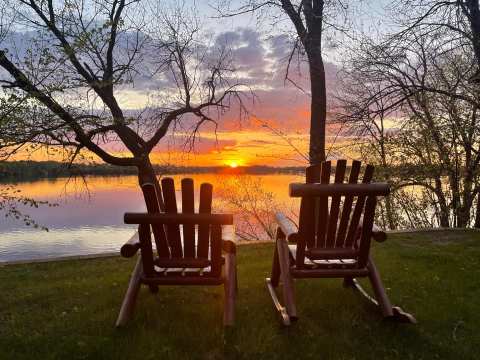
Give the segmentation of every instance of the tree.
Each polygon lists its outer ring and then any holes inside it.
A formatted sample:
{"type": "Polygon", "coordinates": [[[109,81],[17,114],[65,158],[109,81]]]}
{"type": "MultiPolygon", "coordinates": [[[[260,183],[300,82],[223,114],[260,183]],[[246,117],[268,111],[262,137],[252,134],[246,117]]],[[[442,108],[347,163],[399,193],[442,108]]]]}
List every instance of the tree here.
{"type": "Polygon", "coordinates": [[[276,227],[275,215],[273,209],[278,209],[278,204],[273,193],[265,190],[262,183],[261,178],[256,178],[246,175],[228,179],[221,184],[218,192],[218,196],[222,203],[222,208],[226,208],[226,210],[235,214],[236,220],[235,232],[238,237],[243,240],[274,240],[276,227]]]}
{"type": "Polygon", "coordinates": [[[173,127],[188,131],[193,142],[201,125],[207,122],[217,125],[218,115],[237,100],[242,104],[240,89],[233,76],[233,68],[225,49],[215,49],[204,44],[198,22],[183,5],[169,12],[155,2],[116,0],[80,0],[62,1],[19,0],[11,1],[3,0],[2,7],[15,14],[7,35],[3,38],[0,65],[9,76],[1,76],[4,92],[0,109],[0,147],[3,157],[7,158],[21,149],[32,151],[39,146],[63,149],[69,161],[74,161],[86,149],[108,164],[137,167],[140,184],[152,182],[159,187],[149,156],[152,151],[173,127]],[[119,95],[123,89],[132,89],[136,82],[143,82],[152,88],[153,103],[142,111],[130,112],[123,110],[119,95]],[[122,144],[120,151],[111,150],[114,143],[122,144]]]}
{"type": "MultiPolygon", "coordinates": [[[[348,149],[367,162],[376,165],[376,178],[392,184],[391,168],[395,167],[395,132],[389,129],[389,118],[396,116],[397,108],[391,104],[392,98],[376,96],[381,90],[381,84],[367,81],[363,72],[358,70],[355,64],[350,64],[353,66],[343,69],[335,97],[338,109],[334,121],[341,125],[346,125],[342,132],[345,137],[354,139],[348,144],[348,149]]],[[[398,226],[399,219],[394,210],[393,196],[385,197],[385,220],[381,222],[384,227],[395,230],[398,226]]],[[[383,201],[379,207],[382,211],[383,201]]]]}
{"type": "MultiPolygon", "coordinates": [[[[390,151],[390,178],[395,182],[394,190],[412,186],[421,187],[425,192],[423,198],[429,200],[440,226],[464,227],[471,225],[472,207],[479,192],[480,150],[480,140],[478,112],[480,101],[477,85],[470,82],[476,60],[469,48],[458,46],[445,51],[446,38],[437,33],[433,36],[411,32],[409,37],[393,37],[377,43],[367,40],[355,49],[356,55],[351,57],[348,67],[353,84],[344,86],[343,102],[349,111],[343,118],[366,131],[375,124],[374,128],[388,116],[395,126],[391,126],[390,151]],[[355,99],[352,94],[359,86],[359,82],[370,91],[358,92],[355,99]]],[[[385,138],[371,136],[366,139],[380,148],[385,138]]]]}
{"type": "Polygon", "coordinates": [[[285,79],[289,80],[289,71],[290,65],[296,54],[301,55],[306,55],[309,71],[311,101],[309,155],[310,164],[318,164],[325,160],[326,125],[327,119],[327,99],[323,51],[325,39],[325,33],[330,30],[344,31],[346,30],[335,21],[341,14],[344,19],[349,7],[347,2],[336,0],[300,0],[296,1],[284,0],[265,1],[261,0],[247,0],[241,6],[234,8],[228,2],[222,1],[221,5],[217,7],[222,16],[234,16],[242,14],[264,11],[266,15],[274,19],[275,23],[281,23],[285,14],[293,26],[295,34],[295,38],[289,59],[285,79]]]}
{"type": "Polygon", "coordinates": [[[235,232],[238,238],[244,240],[254,240],[258,241],[267,240],[275,241],[275,236],[277,225],[275,217],[275,212],[280,210],[295,222],[298,219],[296,202],[286,203],[276,200],[276,194],[266,189],[261,178],[246,174],[234,177],[230,177],[221,182],[217,194],[222,207],[234,214],[236,219],[235,232]]]}
{"type": "Polygon", "coordinates": [[[29,215],[23,211],[22,207],[38,208],[40,206],[47,206],[52,207],[58,205],[47,201],[38,201],[32,198],[28,197],[22,195],[20,190],[13,185],[5,185],[0,188],[0,212],[7,218],[12,218],[23,222],[27,226],[31,226],[35,228],[40,228],[48,232],[48,228],[40,225],[29,215]]]}
{"type": "Polygon", "coordinates": [[[420,33],[424,36],[433,36],[438,32],[442,33],[442,37],[446,46],[453,42],[458,46],[471,48],[474,54],[476,61],[476,70],[471,77],[470,81],[480,84],[480,7],[479,0],[464,0],[448,1],[426,0],[404,0],[392,2],[391,7],[397,16],[402,29],[395,37],[402,37],[412,32],[420,33]],[[444,36],[447,32],[450,36],[444,36]],[[402,16],[398,16],[399,12],[402,16]]]}

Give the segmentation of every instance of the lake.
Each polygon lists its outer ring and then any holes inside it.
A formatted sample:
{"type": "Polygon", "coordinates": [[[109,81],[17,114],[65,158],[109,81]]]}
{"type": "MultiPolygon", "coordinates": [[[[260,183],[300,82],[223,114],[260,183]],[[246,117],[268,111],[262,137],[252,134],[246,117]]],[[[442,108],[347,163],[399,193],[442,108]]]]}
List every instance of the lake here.
{"type": "MultiPolygon", "coordinates": [[[[0,223],[0,262],[66,256],[94,254],[109,252],[117,252],[136,230],[135,226],[123,224],[123,213],[145,211],[145,205],[135,176],[121,176],[119,177],[87,177],[85,182],[81,179],[44,179],[16,184],[24,196],[59,204],[55,207],[41,206],[37,209],[28,207],[20,209],[28,214],[39,224],[48,228],[48,232],[26,226],[20,221],[5,217],[0,223]]],[[[214,185],[214,211],[220,212],[222,205],[216,195],[216,189],[225,189],[225,185],[232,181],[251,182],[260,181],[263,191],[272,193],[278,202],[292,207],[296,202],[288,197],[288,183],[303,181],[302,176],[285,174],[265,175],[194,174],[190,175],[183,174],[173,176],[178,190],[181,178],[190,177],[194,179],[196,192],[202,182],[208,182],[214,185]]],[[[240,190],[231,188],[233,192],[240,190]]]]}

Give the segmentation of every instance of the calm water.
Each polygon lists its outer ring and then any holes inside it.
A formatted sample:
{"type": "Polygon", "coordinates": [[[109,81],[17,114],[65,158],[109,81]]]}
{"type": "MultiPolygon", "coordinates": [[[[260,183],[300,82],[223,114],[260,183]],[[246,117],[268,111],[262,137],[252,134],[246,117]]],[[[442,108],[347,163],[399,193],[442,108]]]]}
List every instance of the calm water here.
{"type": "MultiPolygon", "coordinates": [[[[56,179],[27,182],[18,184],[23,196],[31,196],[38,200],[45,200],[60,205],[56,207],[41,206],[37,209],[23,209],[40,224],[49,228],[49,232],[30,228],[18,221],[2,218],[0,225],[0,261],[25,260],[39,258],[90,254],[119,251],[120,247],[135,231],[135,226],[123,224],[123,213],[129,211],[134,212],[145,211],[145,206],[137,184],[137,179],[133,176],[121,177],[89,177],[86,184],[81,180],[56,179]]],[[[264,190],[273,192],[279,201],[288,201],[288,186],[290,182],[302,181],[301,177],[294,175],[263,175],[252,177],[261,179],[264,190]]],[[[181,177],[194,177],[196,191],[202,181],[213,183],[215,197],[215,189],[220,187],[223,182],[231,180],[232,175],[212,174],[174,175],[176,185],[179,186],[181,177]]],[[[214,211],[222,211],[218,207],[218,201],[214,201],[214,211]]]]}

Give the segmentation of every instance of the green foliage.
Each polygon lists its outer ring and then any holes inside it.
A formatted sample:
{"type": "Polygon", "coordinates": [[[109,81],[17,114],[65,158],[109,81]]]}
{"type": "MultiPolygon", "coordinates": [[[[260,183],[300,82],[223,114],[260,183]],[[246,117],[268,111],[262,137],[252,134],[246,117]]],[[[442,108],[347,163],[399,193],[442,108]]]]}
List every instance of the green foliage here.
{"type": "Polygon", "coordinates": [[[240,246],[238,250],[239,287],[236,326],[224,331],[222,324],[223,292],[221,287],[162,287],[156,296],[144,289],[140,292],[134,319],[123,329],[115,330],[114,323],[135,261],[117,258],[9,266],[2,268],[0,275],[0,359],[6,359],[223,359],[456,359],[478,359],[480,288],[477,281],[480,274],[480,233],[471,231],[436,231],[428,233],[392,234],[386,243],[374,245],[373,253],[392,302],[415,314],[419,323],[415,325],[395,324],[383,321],[378,311],[352,290],[343,288],[340,279],[298,280],[296,286],[300,320],[289,329],[282,328],[263,281],[270,271],[273,245],[240,246]]]}
{"type": "Polygon", "coordinates": [[[41,226],[29,215],[19,208],[19,206],[37,208],[40,206],[59,206],[56,204],[50,203],[47,201],[39,201],[28,197],[22,196],[21,191],[12,185],[8,185],[0,187],[0,214],[4,215],[7,218],[13,218],[24,223],[27,226],[31,226],[35,228],[40,228],[48,232],[48,228],[41,226]]]}

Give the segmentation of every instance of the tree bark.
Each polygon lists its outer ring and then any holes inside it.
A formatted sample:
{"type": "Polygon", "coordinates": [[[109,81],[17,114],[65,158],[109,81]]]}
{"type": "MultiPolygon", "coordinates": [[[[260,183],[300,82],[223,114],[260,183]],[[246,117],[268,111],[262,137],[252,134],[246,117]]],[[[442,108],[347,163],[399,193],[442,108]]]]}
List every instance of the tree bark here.
{"type": "Polygon", "coordinates": [[[315,54],[313,55],[309,55],[310,69],[311,95],[311,107],[310,130],[310,139],[309,154],[310,164],[313,165],[319,164],[325,160],[325,142],[326,138],[325,134],[326,128],[327,103],[326,94],[325,72],[323,60],[321,54],[315,54]]]}
{"type": "MultiPolygon", "coordinates": [[[[472,182],[473,175],[471,171],[467,170],[465,176],[464,175],[462,198],[462,203],[459,207],[458,211],[458,215],[457,227],[461,228],[465,228],[470,225],[471,217],[471,210],[473,203],[472,192],[473,180],[472,182]]],[[[468,164],[467,167],[468,170],[468,164]]]]}
{"type": "Polygon", "coordinates": [[[480,228],[480,192],[477,196],[476,210],[474,226],[476,228],[480,228]]]}
{"type": "Polygon", "coordinates": [[[450,227],[449,218],[449,208],[443,191],[441,179],[441,175],[437,175],[434,179],[435,181],[435,193],[437,197],[439,206],[440,208],[440,214],[439,219],[441,228],[442,227],[450,227]]]}
{"type": "Polygon", "coordinates": [[[471,81],[480,84],[480,9],[478,0],[466,0],[466,7],[469,9],[466,11],[466,15],[469,21],[472,34],[471,35],[473,48],[477,62],[478,67],[476,73],[472,76],[471,81]]]}
{"type": "Polygon", "coordinates": [[[144,160],[141,165],[137,166],[138,172],[138,176],[139,186],[141,187],[145,184],[149,183],[154,185],[156,189],[157,194],[157,198],[160,208],[163,212],[165,210],[164,205],[162,193],[160,184],[158,180],[153,167],[148,157],[144,160]]]}
{"type": "Polygon", "coordinates": [[[397,225],[394,214],[392,206],[391,196],[387,196],[385,199],[385,204],[386,216],[389,229],[390,230],[395,230],[397,229],[397,225]]]}

